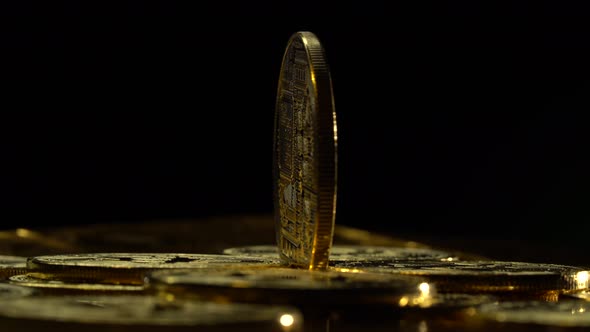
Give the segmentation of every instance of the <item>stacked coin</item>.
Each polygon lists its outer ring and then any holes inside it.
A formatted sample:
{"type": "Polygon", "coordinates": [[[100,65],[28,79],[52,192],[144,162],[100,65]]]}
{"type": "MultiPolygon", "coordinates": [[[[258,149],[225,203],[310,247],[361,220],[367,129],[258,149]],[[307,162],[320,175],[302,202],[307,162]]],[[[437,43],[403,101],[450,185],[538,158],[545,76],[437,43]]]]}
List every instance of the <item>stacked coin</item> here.
{"type": "Polygon", "coordinates": [[[277,259],[242,256],[217,255],[211,254],[158,253],[101,253],[97,254],[82,254],[62,255],[40,256],[29,258],[27,262],[27,267],[29,271],[52,276],[64,280],[91,282],[106,284],[117,284],[142,285],[147,272],[164,269],[181,269],[202,267],[209,264],[246,263],[263,263],[270,264],[278,261],[277,259]]]}

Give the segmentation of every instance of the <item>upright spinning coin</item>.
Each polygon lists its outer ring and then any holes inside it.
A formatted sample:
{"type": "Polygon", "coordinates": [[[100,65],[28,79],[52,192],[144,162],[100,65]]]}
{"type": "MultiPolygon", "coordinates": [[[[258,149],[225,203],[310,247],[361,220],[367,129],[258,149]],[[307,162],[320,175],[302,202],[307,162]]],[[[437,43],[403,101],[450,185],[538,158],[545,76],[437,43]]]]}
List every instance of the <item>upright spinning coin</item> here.
{"type": "Polygon", "coordinates": [[[274,159],[274,191],[276,235],[282,261],[289,265],[311,269],[323,269],[327,267],[335,223],[337,158],[336,153],[337,136],[335,111],[330,74],[322,45],[316,36],[310,32],[297,32],[290,39],[283,58],[278,87],[275,116],[274,159]]]}

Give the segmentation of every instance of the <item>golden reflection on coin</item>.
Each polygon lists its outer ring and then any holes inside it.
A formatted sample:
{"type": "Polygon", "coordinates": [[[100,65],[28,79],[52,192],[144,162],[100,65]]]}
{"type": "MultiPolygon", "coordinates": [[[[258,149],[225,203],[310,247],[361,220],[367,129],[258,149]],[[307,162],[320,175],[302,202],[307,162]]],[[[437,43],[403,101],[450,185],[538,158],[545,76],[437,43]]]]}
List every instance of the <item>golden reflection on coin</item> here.
{"type": "Polygon", "coordinates": [[[588,271],[577,267],[553,264],[501,261],[437,261],[395,262],[384,264],[368,261],[342,262],[334,266],[345,268],[353,268],[366,271],[420,276],[425,278],[436,285],[439,292],[469,293],[478,292],[523,292],[580,291],[588,288],[588,271]]]}
{"type": "Polygon", "coordinates": [[[40,273],[28,273],[21,275],[16,275],[9,278],[8,282],[13,285],[35,289],[43,293],[57,293],[61,294],[66,293],[74,293],[78,294],[91,293],[136,293],[144,291],[144,287],[139,285],[105,284],[79,281],[65,280],[61,280],[53,276],[40,273]]]}
{"type": "Polygon", "coordinates": [[[94,254],[53,255],[32,257],[28,259],[27,266],[30,271],[55,275],[63,279],[69,279],[104,283],[137,284],[142,284],[146,272],[161,269],[172,269],[202,267],[207,264],[238,263],[276,263],[278,259],[233,256],[227,255],[174,253],[98,253],[94,254]]]}
{"type": "Polygon", "coordinates": [[[200,269],[158,271],[148,274],[146,280],[149,288],[182,296],[192,296],[202,299],[257,303],[292,304],[315,308],[323,306],[327,308],[376,304],[387,304],[395,307],[427,305],[431,298],[436,293],[434,288],[420,278],[371,273],[358,273],[345,269],[331,269],[324,271],[314,271],[261,264],[244,265],[234,264],[230,265],[208,266],[200,269]]]}
{"type": "MultiPolygon", "coordinates": [[[[333,245],[330,254],[330,262],[361,261],[361,262],[372,261],[396,262],[397,261],[422,261],[426,260],[441,261],[455,261],[459,258],[450,253],[439,250],[420,248],[394,247],[378,246],[349,245],[333,245]]],[[[275,246],[271,245],[259,245],[255,246],[249,246],[228,248],[223,251],[223,254],[273,258],[278,256],[279,249],[275,246]]]]}
{"type": "Polygon", "coordinates": [[[51,296],[20,298],[4,301],[0,297],[0,324],[3,332],[22,331],[167,331],[233,331],[290,332],[301,331],[303,319],[299,311],[292,307],[234,304],[221,304],[191,301],[167,300],[151,296],[131,295],[110,296],[72,295],[68,296],[51,296]]]}
{"type": "Polygon", "coordinates": [[[279,80],[275,113],[274,157],[274,192],[276,235],[281,259],[285,264],[310,269],[323,269],[327,268],[335,221],[336,197],[336,144],[337,140],[336,119],[330,74],[323,48],[317,36],[310,32],[296,32],[290,39],[284,54],[279,80]]]}
{"type": "Polygon", "coordinates": [[[0,255],[0,281],[14,275],[25,273],[27,269],[26,264],[27,257],[0,255]]]}

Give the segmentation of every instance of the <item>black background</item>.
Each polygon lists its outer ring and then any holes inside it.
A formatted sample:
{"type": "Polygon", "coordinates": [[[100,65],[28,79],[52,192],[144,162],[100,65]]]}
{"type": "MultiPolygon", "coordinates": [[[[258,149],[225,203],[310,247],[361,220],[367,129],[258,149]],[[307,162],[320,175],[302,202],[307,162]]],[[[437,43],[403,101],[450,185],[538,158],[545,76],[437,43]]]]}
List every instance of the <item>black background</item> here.
{"type": "Polygon", "coordinates": [[[493,2],[461,1],[360,3],[320,6],[309,1],[277,4],[182,1],[51,2],[41,5],[17,1],[0,5],[0,30],[2,117],[0,121],[0,227],[5,228],[202,217],[213,215],[272,212],[272,146],[274,106],[280,63],[288,38],[298,30],[314,31],[323,43],[331,68],[339,127],[339,176],[337,224],[391,232],[536,240],[559,238],[564,243],[585,239],[590,227],[590,164],[587,141],[590,63],[586,7],[566,1],[493,2]]]}

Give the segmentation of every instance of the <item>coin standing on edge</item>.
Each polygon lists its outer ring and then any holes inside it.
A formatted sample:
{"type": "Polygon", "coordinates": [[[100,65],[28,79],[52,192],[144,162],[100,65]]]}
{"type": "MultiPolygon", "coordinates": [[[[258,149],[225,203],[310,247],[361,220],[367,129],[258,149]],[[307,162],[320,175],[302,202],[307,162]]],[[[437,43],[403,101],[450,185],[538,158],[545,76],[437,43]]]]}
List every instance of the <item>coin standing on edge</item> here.
{"type": "Polygon", "coordinates": [[[326,269],[328,264],[335,223],[337,161],[337,136],[335,108],[330,74],[323,48],[318,38],[311,32],[302,31],[294,34],[290,39],[284,55],[279,79],[275,112],[274,143],[274,191],[276,234],[281,259],[284,264],[314,270],[326,269]]]}

